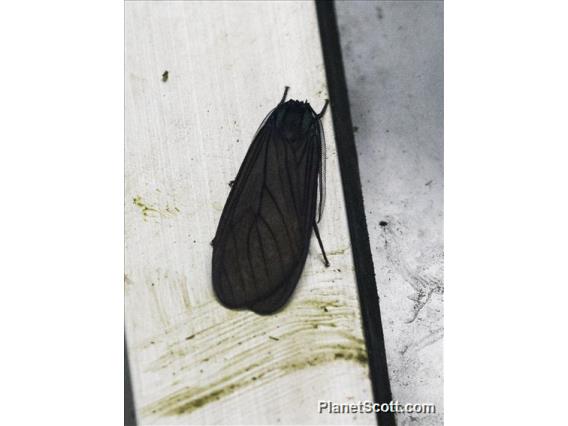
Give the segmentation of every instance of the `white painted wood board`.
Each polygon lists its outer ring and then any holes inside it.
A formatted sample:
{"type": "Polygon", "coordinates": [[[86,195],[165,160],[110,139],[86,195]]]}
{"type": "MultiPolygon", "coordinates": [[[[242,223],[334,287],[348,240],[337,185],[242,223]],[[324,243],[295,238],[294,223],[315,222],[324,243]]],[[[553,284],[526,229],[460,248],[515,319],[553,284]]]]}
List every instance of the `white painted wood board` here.
{"type": "Polygon", "coordinates": [[[344,402],[372,400],[347,223],[330,112],[323,119],[327,148],[327,199],[320,230],[332,267],[325,269],[314,237],[301,279],[290,303],[279,314],[263,317],[250,312],[225,310],[215,299],[211,285],[211,242],[233,179],[256,130],[267,113],[278,103],[285,85],[291,86],[289,98],[307,99],[317,111],[328,96],[314,3],[306,2],[126,2],[125,122],[125,327],[138,424],[375,424],[375,414],[318,414],[317,400],[344,402]],[[161,76],[166,69],[170,76],[165,83],[161,76]]]}

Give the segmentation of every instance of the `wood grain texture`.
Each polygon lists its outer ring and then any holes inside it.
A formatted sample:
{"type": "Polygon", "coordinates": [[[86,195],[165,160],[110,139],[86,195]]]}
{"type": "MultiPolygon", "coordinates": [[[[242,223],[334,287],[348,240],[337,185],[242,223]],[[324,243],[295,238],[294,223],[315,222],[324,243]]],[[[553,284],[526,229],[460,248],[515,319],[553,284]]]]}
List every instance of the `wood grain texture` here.
{"type": "Polygon", "coordinates": [[[311,2],[126,2],[126,55],[125,300],[127,340],[138,424],[375,424],[374,414],[318,414],[318,400],[341,402],[372,400],[343,198],[330,113],[323,120],[327,146],[327,199],[320,230],[332,267],[325,269],[314,237],[302,277],[289,305],[277,315],[262,317],[250,312],[226,310],[215,300],[211,285],[211,242],[232,181],[261,120],[278,102],[285,84],[291,86],[290,98],[308,99],[316,110],[323,106],[327,93],[315,8],[311,2]],[[168,69],[168,80],[162,81],[162,74],[168,69]]]}

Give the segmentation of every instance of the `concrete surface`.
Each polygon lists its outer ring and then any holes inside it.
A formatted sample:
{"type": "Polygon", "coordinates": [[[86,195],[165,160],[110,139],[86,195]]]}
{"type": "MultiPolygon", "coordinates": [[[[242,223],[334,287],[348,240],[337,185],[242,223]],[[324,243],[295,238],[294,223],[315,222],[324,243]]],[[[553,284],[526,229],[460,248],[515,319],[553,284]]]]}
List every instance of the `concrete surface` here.
{"type": "Polygon", "coordinates": [[[366,211],[381,307],[393,397],[403,403],[435,403],[437,414],[407,414],[398,416],[398,425],[443,425],[443,369],[442,365],[443,309],[443,3],[422,1],[376,2],[366,1],[337,2],[336,7],[360,167],[366,211]]]}

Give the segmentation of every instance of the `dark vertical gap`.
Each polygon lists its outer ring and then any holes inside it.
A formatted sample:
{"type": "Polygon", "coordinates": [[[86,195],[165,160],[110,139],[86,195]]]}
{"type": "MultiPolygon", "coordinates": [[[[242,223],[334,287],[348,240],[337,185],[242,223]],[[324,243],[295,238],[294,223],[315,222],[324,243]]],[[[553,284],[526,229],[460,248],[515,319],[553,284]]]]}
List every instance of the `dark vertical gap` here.
{"type": "MultiPolygon", "coordinates": [[[[330,99],[337,151],[341,174],[354,263],[364,332],[374,399],[376,403],[390,403],[392,399],[387,364],[380,310],[365,214],[359,171],[357,154],[354,139],[348,94],[339,39],[338,28],[333,1],[317,0],[316,7],[330,99]]],[[[376,417],[380,426],[396,425],[394,412],[379,412],[376,417]]]]}
{"type": "Polygon", "coordinates": [[[133,396],[131,380],[130,375],[128,358],[126,340],[124,346],[124,426],[137,426],[135,411],[134,400],[133,396]]]}

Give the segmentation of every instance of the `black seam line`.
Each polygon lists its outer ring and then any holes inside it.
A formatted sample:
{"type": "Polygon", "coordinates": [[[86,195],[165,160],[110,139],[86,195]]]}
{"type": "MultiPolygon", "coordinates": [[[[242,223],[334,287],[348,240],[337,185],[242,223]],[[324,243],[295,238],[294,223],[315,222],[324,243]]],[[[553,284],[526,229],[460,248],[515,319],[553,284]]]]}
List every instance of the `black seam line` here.
{"type": "MultiPolygon", "coordinates": [[[[390,387],[381,317],[365,215],[356,148],[354,139],[348,94],[343,65],[334,2],[320,0],[316,0],[316,9],[329,92],[338,158],[342,181],[355,270],[359,296],[363,329],[366,343],[372,388],[375,402],[380,403],[389,403],[392,399],[390,387]]],[[[388,412],[380,412],[376,414],[379,426],[390,426],[396,424],[394,413],[388,412]]]]}

